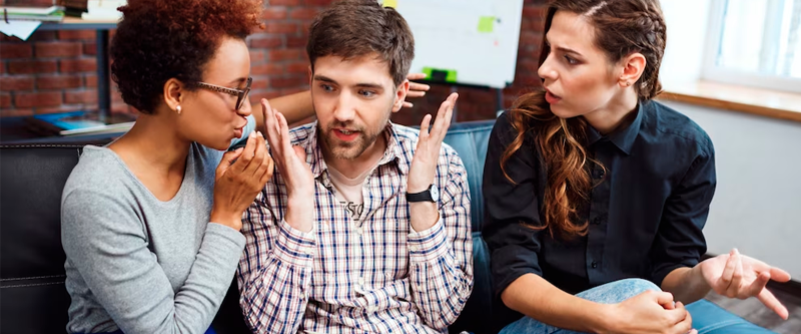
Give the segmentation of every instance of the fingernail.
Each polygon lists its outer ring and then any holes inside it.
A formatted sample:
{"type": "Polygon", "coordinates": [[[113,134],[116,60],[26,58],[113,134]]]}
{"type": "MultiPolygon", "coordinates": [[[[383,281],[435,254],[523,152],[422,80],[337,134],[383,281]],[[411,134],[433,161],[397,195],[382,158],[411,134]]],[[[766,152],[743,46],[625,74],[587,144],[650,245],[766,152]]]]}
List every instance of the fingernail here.
{"type": "Polygon", "coordinates": [[[249,138],[255,138],[256,134],[255,132],[251,132],[249,135],[249,138]]]}
{"type": "Polygon", "coordinates": [[[260,137],[263,137],[263,134],[259,131],[257,131],[257,135],[260,137]]]}
{"type": "Polygon", "coordinates": [[[734,248],[733,250],[735,254],[739,254],[739,252],[737,248],[734,248]]]}

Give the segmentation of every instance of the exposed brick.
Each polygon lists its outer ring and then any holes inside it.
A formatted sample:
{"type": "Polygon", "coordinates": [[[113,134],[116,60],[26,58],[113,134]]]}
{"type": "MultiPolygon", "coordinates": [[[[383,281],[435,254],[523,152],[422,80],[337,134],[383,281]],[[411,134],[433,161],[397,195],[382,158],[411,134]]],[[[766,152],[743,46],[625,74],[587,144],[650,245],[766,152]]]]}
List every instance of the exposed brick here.
{"type": "Polygon", "coordinates": [[[27,43],[23,43],[3,42],[0,46],[0,58],[4,59],[21,58],[29,58],[33,56],[33,53],[31,45],[27,43]]]}
{"type": "Polygon", "coordinates": [[[270,86],[274,88],[285,89],[307,84],[308,82],[308,78],[304,76],[291,76],[293,77],[277,78],[270,78],[270,86]]]}
{"type": "Polygon", "coordinates": [[[76,104],[97,103],[97,90],[77,90],[75,91],[64,91],[64,103],[69,104],[76,104]]]}
{"type": "Polygon", "coordinates": [[[18,108],[47,107],[58,106],[62,103],[62,95],[60,91],[50,91],[48,92],[22,93],[15,93],[14,98],[14,105],[18,108]]]}
{"type": "Polygon", "coordinates": [[[29,43],[32,42],[36,42],[53,41],[57,40],[56,32],[54,31],[41,31],[41,30],[33,33],[33,34],[25,41],[29,43]]]}
{"type": "Polygon", "coordinates": [[[271,75],[280,74],[284,73],[283,67],[276,64],[270,63],[265,63],[267,64],[253,65],[251,71],[251,75],[271,75]]]}
{"type": "Polygon", "coordinates": [[[262,36],[253,38],[250,42],[252,48],[275,48],[280,47],[283,43],[281,37],[273,36],[262,36]]]}
{"type": "Polygon", "coordinates": [[[320,11],[316,8],[296,8],[298,9],[293,9],[290,14],[290,18],[295,19],[310,20],[314,18],[320,11]]]}
{"type": "Polygon", "coordinates": [[[33,114],[33,109],[28,108],[24,109],[19,108],[15,108],[13,109],[5,109],[0,111],[0,117],[11,117],[32,116],[33,114]]]}
{"type": "Polygon", "coordinates": [[[91,75],[91,74],[85,76],[84,85],[87,87],[92,88],[96,88],[97,86],[97,76],[95,75],[91,75]]]}
{"type": "Polygon", "coordinates": [[[272,20],[285,19],[287,16],[287,7],[268,6],[270,7],[265,8],[262,14],[262,18],[266,20],[272,20]]]}
{"type": "Polygon", "coordinates": [[[544,19],[547,13],[548,7],[541,5],[526,5],[523,9],[523,17],[530,19],[544,19]]]}
{"type": "Polygon", "coordinates": [[[37,57],[65,57],[78,56],[82,54],[82,44],[79,42],[43,42],[35,44],[35,53],[37,57]]]}
{"type": "Polygon", "coordinates": [[[538,48],[542,45],[543,39],[543,34],[531,31],[525,31],[521,32],[519,41],[521,46],[533,46],[538,48]]]}
{"type": "Polygon", "coordinates": [[[9,108],[11,105],[11,94],[7,93],[0,93],[0,108],[9,108]]]}
{"type": "Polygon", "coordinates": [[[303,36],[299,37],[291,36],[292,37],[287,37],[287,47],[290,48],[296,48],[305,47],[307,44],[308,38],[307,36],[303,36]]]}
{"type": "Polygon", "coordinates": [[[300,74],[307,74],[309,70],[309,63],[304,61],[305,62],[294,62],[285,66],[286,70],[287,73],[300,74]]]}
{"type": "Polygon", "coordinates": [[[269,78],[266,76],[260,76],[256,77],[253,77],[253,81],[251,85],[251,90],[253,91],[265,89],[269,87],[269,78]]]}
{"type": "Polygon", "coordinates": [[[93,30],[59,30],[58,33],[58,38],[61,40],[94,40],[96,37],[96,32],[93,30]]]}
{"type": "Polygon", "coordinates": [[[251,64],[256,63],[263,63],[266,58],[265,52],[260,50],[256,50],[258,51],[250,51],[250,56],[251,64]]]}
{"type": "Polygon", "coordinates": [[[93,72],[97,70],[97,63],[96,59],[92,58],[86,58],[84,59],[64,59],[60,60],[60,71],[63,73],[88,72],[93,72]]]}
{"type": "Polygon", "coordinates": [[[269,0],[268,3],[269,6],[296,6],[300,4],[300,0],[269,0]]]}
{"type": "Polygon", "coordinates": [[[14,61],[9,61],[8,64],[10,74],[24,74],[47,73],[52,73],[57,71],[57,65],[55,60],[18,60],[14,61]]]}
{"type": "Polygon", "coordinates": [[[333,3],[336,0],[304,0],[304,4],[314,6],[327,6],[333,3]]]}
{"type": "Polygon", "coordinates": [[[0,79],[0,88],[4,91],[13,91],[32,90],[34,87],[34,78],[26,76],[2,76],[0,79]]]}
{"type": "Polygon", "coordinates": [[[272,50],[268,52],[269,61],[275,62],[287,60],[299,60],[304,59],[305,51],[302,49],[285,49],[281,50],[272,50]]]}
{"type": "Polygon", "coordinates": [[[95,43],[84,43],[83,46],[83,54],[88,55],[96,56],[97,52],[97,44],[95,43]]]}
{"type": "Polygon", "coordinates": [[[42,76],[37,78],[37,89],[55,89],[76,88],[82,86],[82,81],[80,76],[42,76]]]}
{"type": "Polygon", "coordinates": [[[266,26],[264,31],[268,33],[294,33],[298,31],[298,24],[294,23],[282,22],[269,22],[264,26],[266,26]]]}

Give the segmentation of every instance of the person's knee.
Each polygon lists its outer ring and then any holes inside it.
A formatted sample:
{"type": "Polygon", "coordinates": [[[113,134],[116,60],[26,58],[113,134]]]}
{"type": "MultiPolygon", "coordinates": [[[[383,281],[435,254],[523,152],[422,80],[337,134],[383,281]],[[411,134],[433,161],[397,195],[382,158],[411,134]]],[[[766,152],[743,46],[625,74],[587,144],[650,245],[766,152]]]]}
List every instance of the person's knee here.
{"type": "Polygon", "coordinates": [[[654,291],[659,292],[663,291],[659,287],[652,282],[645,279],[634,278],[630,279],[626,279],[617,281],[612,284],[619,285],[620,290],[621,289],[629,291],[635,295],[651,290],[654,291]]]}
{"type": "Polygon", "coordinates": [[[618,303],[638,295],[647,291],[662,291],[656,285],[646,280],[640,279],[624,279],[603,285],[578,294],[579,297],[589,300],[601,303],[608,304],[618,303]]]}

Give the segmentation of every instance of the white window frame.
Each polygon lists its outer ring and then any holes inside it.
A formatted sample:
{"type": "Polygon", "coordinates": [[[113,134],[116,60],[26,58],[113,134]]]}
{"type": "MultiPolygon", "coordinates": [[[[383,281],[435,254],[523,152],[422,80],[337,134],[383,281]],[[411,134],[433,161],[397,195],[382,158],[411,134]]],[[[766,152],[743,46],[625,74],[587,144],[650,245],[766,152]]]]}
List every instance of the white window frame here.
{"type": "MultiPolygon", "coordinates": [[[[719,48],[721,44],[724,21],[725,7],[728,0],[711,0],[710,7],[711,5],[706,40],[707,40],[701,75],[703,80],[720,82],[724,83],[797,93],[801,93],[801,78],[796,78],[756,73],[720,67],[716,63],[719,48]]],[[[771,24],[770,20],[766,20],[766,24],[771,24]]],[[[739,1],[748,1],[746,0],[736,0],[739,1]]]]}

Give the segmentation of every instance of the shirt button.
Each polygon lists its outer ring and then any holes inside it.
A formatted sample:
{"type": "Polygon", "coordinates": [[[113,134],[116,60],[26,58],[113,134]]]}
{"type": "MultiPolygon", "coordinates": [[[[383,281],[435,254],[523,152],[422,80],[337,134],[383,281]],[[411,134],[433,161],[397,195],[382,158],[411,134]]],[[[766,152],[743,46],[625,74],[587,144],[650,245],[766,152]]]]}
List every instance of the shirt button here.
{"type": "Polygon", "coordinates": [[[358,283],[358,285],[363,286],[365,283],[365,279],[363,277],[359,277],[357,281],[358,283]]]}
{"type": "Polygon", "coordinates": [[[592,261],[591,266],[593,268],[597,268],[598,264],[596,261],[592,261]]]}
{"type": "Polygon", "coordinates": [[[360,227],[359,227],[355,229],[355,231],[358,235],[362,235],[363,233],[363,229],[360,227]]]}
{"type": "Polygon", "coordinates": [[[410,249],[413,252],[415,252],[419,251],[419,247],[415,246],[411,246],[410,249]]]}
{"type": "Polygon", "coordinates": [[[375,306],[369,306],[368,305],[367,310],[369,313],[373,313],[377,312],[377,307],[375,306]]]}

